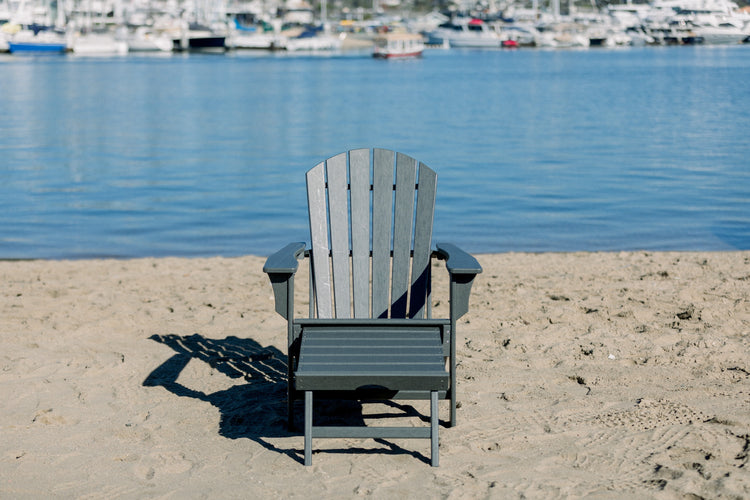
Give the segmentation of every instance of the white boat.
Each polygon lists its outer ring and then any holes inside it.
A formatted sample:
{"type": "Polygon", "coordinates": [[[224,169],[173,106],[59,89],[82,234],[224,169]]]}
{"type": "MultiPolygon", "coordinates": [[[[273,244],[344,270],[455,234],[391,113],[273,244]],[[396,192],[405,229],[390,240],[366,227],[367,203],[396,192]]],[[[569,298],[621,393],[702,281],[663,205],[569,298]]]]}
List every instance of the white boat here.
{"type": "Polygon", "coordinates": [[[408,28],[411,32],[426,33],[436,30],[441,25],[450,21],[450,18],[435,10],[416,18],[407,21],[408,28]]]}
{"type": "Polygon", "coordinates": [[[64,33],[49,30],[41,31],[35,33],[31,30],[23,29],[12,35],[7,39],[8,47],[8,51],[12,53],[36,53],[40,52],[55,53],[61,53],[68,50],[68,41],[64,33]]]}
{"type": "Polygon", "coordinates": [[[709,45],[730,44],[738,44],[743,42],[748,36],[748,34],[732,23],[723,23],[716,25],[703,25],[695,26],[692,30],[695,35],[697,40],[701,43],[709,45]]]}
{"type": "Polygon", "coordinates": [[[127,44],[129,52],[171,52],[173,49],[173,41],[170,36],[163,32],[159,32],[145,26],[140,26],[134,32],[128,35],[127,40],[127,44]]]}
{"type": "Polygon", "coordinates": [[[117,54],[122,55],[128,53],[128,46],[126,41],[122,40],[117,40],[113,34],[107,33],[89,33],[82,34],[74,38],[72,45],[72,50],[75,55],[113,55],[117,54]]]}
{"type": "Polygon", "coordinates": [[[561,23],[542,27],[540,26],[534,42],[538,47],[553,48],[584,48],[589,47],[591,42],[589,36],[580,32],[577,26],[568,24],[561,23]]]}
{"type": "Polygon", "coordinates": [[[749,34],[747,30],[750,22],[750,14],[738,8],[733,0],[653,0],[647,4],[611,6],[608,9],[609,15],[625,29],[628,35],[643,33],[648,37],[646,43],[650,43],[667,44],[730,44],[743,42],[749,34]]]}
{"type": "Polygon", "coordinates": [[[451,22],[442,24],[435,30],[428,34],[428,44],[441,45],[447,44],[451,47],[458,48],[497,48],[501,46],[502,42],[501,36],[482,21],[478,19],[473,19],[463,22],[451,22]]]}
{"type": "Polygon", "coordinates": [[[253,33],[247,32],[236,32],[230,39],[230,46],[235,49],[271,50],[283,49],[286,45],[287,40],[284,36],[271,32],[257,32],[253,33]]]}
{"type": "Polygon", "coordinates": [[[341,45],[341,38],[315,29],[310,29],[302,32],[299,36],[287,39],[284,48],[288,51],[326,51],[339,49],[341,45]]]}
{"type": "Polygon", "coordinates": [[[382,58],[386,59],[395,58],[421,57],[425,47],[423,36],[419,34],[403,32],[394,32],[392,33],[384,33],[375,37],[374,42],[373,56],[377,58],[382,58]]]}
{"type": "Polygon", "coordinates": [[[281,34],[282,24],[280,19],[276,19],[271,23],[262,23],[256,26],[245,26],[235,19],[234,28],[230,31],[230,35],[227,39],[227,44],[230,48],[237,49],[264,50],[279,50],[284,48],[288,37],[281,34]]]}

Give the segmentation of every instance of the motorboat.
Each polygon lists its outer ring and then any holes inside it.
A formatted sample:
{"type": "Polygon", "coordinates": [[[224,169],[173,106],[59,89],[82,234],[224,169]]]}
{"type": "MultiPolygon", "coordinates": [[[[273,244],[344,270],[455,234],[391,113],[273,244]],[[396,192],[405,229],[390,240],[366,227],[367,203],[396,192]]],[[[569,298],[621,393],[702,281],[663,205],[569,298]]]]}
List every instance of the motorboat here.
{"type": "Polygon", "coordinates": [[[502,40],[501,36],[495,31],[491,29],[489,25],[480,19],[472,19],[462,22],[456,22],[454,21],[443,24],[428,34],[428,44],[433,45],[448,45],[454,48],[497,48],[501,46],[502,40]]]}
{"type": "Polygon", "coordinates": [[[341,38],[331,34],[320,28],[310,28],[304,30],[297,36],[288,38],[284,46],[287,51],[323,51],[336,50],[341,47],[341,38]]]}
{"type": "Polygon", "coordinates": [[[234,26],[227,41],[227,45],[234,49],[267,50],[280,50],[285,48],[288,37],[281,34],[282,25],[280,20],[277,20],[272,23],[262,23],[256,26],[245,26],[236,18],[234,26]]]}
{"type": "Polygon", "coordinates": [[[128,51],[128,46],[126,41],[116,39],[113,33],[95,33],[93,32],[80,35],[73,39],[72,50],[75,55],[116,55],[114,54],[125,55],[128,51]]]}
{"type": "Polygon", "coordinates": [[[540,26],[535,39],[535,43],[537,47],[554,48],[583,48],[590,47],[591,43],[590,39],[586,34],[582,33],[576,25],[572,25],[560,23],[546,26],[540,26]]]}
{"type": "Polygon", "coordinates": [[[505,48],[515,48],[525,46],[527,47],[535,45],[535,40],[538,33],[536,29],[532,26],[528,26],[517,24],[510,24],[502,27],[500,32],[501,46],[505,48]]]}
{"type": "Polygon", "coordinates": [[[430,12],[416,18],[407,21],[407,26],[409,31],[417,33],[428,33],[437,29],[441,25],[450,21],[449,17],[444,15],[436,10],[430,12]]]}
{"type": "Polygon", "coordinates": [[[206,26],[196,23],[191,23],[186,27],[182,27],[178,38],[173,38],[173,49],[177,51],[208,52],[220,52],[222,53],[226,51],[226,36],[217,32],[206,26]]]}
{"type": "Polygon", "coordinates": [[[692,30],[696,37],[704,44],[710,45],[729,44],[738,44],[744,41],[748,34],[732,23],[723,23],[716,25],[708,24],[695,26],[692,30]]]}
{"type": "Polygon", "coordinates": [[[171,52],[173,49],[173,42],[170,36],[165,33],[154,30],[146,26],[140,26],[132,33],[128,34],[127,39],[127,44],[129,52],[171,52]]]}
{"type": "Polygon", "coordinates": [[[284,36],[271,32],[237,32],[230,37],[230,46],[235,49],[273,50],[283,49],[286,45],[287,40],[284,36]]]}
{"type": "Polygon", "coordinates": [[[420,57],[423,53],[425,47],[424,38],[420,34],[404,32],[390,32],[380,34],[374,38],[373,56],[377,58],[389,59],[394,58],[401,58],[420,57]]]}

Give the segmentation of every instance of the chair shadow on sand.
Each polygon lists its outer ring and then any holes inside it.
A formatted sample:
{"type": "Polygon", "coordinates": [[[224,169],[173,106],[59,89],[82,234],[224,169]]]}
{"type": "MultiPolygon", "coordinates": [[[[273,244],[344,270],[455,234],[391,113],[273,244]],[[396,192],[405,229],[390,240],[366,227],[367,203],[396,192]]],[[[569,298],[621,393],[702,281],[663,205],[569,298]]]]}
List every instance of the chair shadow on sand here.
{"type": "MultiPolygon", "coordinates": [[[[286,454],[302,464],[303,458],[302,439],[298,449],[281,449],[269,442],[268,438],[284,438],[301,435],[287,429],[286,388],[287,356],[273,346],[264,347],[252,339],[231,336],[223,339],[211,339],[198,334],[186,336],[170,334],[166,335],[152,335],[150,339],[168,346],[176,353],[151,372],[143,382],[144,387],[162,387],[176,396],[187,397],[210,403],[220,411],[219,435],[232,439],[248,438],[272,451],[286,454]],[[188,387],[178,382],[181,373],[193,359],[205,362],[214,369],[232,379],[244,379],[245,383],[208,394],[188,387]]],[[[316,405],[314,419],[329,425],[364,425],[362,406],[358,401],[328,401],[324,404],[316,405]]],[[[409,451],[383,439],[376,439],[378,443],[385,445],[388,449],[372,449],[346,448],[338,450],[325,449],[324,453],[410,454],[429,464],[428,458],[416,452],[409,451]]],[[[390,406],[398,409],[408,416],[414,416],[430,421],[412,407],[391,402],[390,406]]],[[[384,415],[368,415],[368,419],[384,415]]]]}

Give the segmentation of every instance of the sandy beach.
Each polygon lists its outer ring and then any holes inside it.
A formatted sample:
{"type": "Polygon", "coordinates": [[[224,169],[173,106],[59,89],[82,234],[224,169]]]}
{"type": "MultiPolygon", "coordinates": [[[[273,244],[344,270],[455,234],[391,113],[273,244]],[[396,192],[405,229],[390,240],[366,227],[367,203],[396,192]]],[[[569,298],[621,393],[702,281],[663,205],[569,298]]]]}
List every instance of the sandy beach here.
{"type": "MultiPolygon", "coordinates": [[[[222,258],[0,262],[0,401],[0,498],[637,498],[750,498],[750,252],[516,254],[478,255],[485,272],[475,281],[470,312],[460,321],[458,335],[458,426],[440,430],[440,468],[430,468],[428,440],[317,440],[311,468],[302,467],[302,431],[288,432],[285,426],[285,321],[276,315],[262,257],[222,258]]],[[[397,405],[349,405],[363,419],[385,412],[428,413],[425,402],[401,402],[397,405]]],[[[447,307],[445,277],[438,262],[435,287],[436,317],[447,307]]],[[[304,287],[298,287],[300,311],[306,309],[304,287]]],[[[447,403],[442,402],[440,418],[447,419],[447,403]]]]}

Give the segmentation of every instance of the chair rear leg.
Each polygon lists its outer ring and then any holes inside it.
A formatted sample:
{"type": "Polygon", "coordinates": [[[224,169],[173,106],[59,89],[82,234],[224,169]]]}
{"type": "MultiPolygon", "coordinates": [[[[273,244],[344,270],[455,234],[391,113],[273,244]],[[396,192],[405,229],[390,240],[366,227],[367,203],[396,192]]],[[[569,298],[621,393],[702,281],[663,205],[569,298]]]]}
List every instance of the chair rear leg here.
{"type": "Polygon", "coordinates": [[[287,425],[290,432],[294,429],[294,415],[293,411],[294,401],[294,394],[291,382],[289,382],[287,389],[287,404],[288,420],[287,425]]]}
{"type": "Polygon", "coordinates": [[[457,410],[456,389],[455,391],[456,384],[455,375],[455,371],[451,371],[450,400],[450,416],[449,427],[455,427],[457,422],[457,410]]]}

